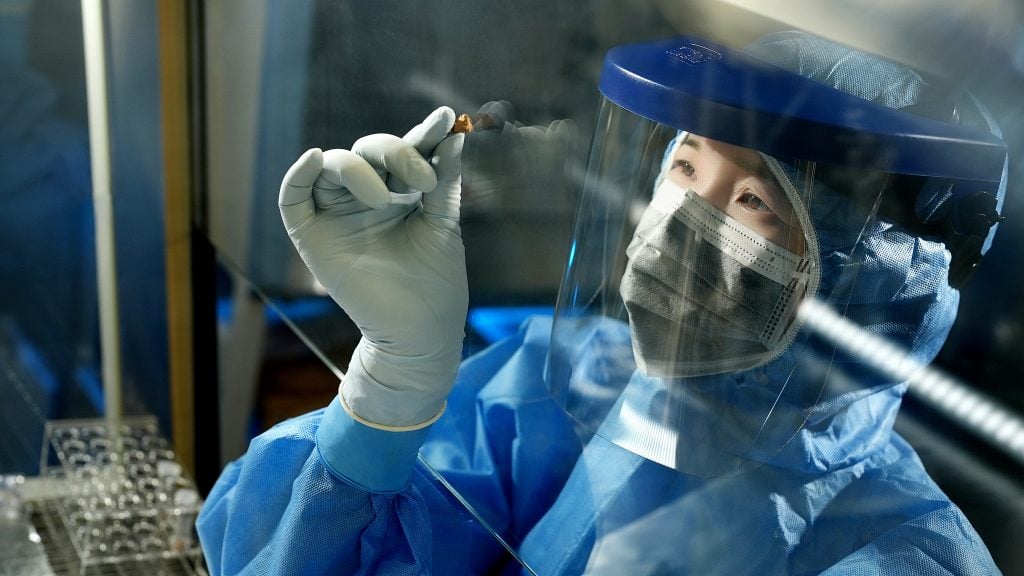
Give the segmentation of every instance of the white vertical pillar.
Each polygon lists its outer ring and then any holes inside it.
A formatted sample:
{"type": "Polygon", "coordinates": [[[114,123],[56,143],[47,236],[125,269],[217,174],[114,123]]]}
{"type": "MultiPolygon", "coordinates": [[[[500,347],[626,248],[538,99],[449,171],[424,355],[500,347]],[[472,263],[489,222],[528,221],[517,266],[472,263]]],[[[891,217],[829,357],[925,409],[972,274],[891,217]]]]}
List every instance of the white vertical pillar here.
{"type": "Polygon", "coordinates": [[[102,363],[102,373],[106,418],[114,423],[122,416],[122,384],[118,292],[116,266],[115,236],[111,176],[111,152],[107,87],[104,0],[81,0],[89,131],[96,252],[102,363]]]}

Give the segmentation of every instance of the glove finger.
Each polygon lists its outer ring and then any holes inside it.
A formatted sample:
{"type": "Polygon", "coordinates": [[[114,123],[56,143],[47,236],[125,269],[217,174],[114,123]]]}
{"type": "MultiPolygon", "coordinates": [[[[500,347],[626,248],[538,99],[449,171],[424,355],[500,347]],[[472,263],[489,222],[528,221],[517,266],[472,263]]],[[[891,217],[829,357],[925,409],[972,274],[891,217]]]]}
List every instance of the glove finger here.
{"type": "Polygon", "coordinates": [[[286,229],[292,230],[299,224],[315,214],[315,208],[312,193],[313,184],[319,176],[324,163],[324,154],[320,149],[314,148],[305,152],[289,169],[283,179],[279,193],[279,209],[286,229]]]}
{"type": "Polygon", "coordinates": [[[437,179],[434,170],[415,147],[397,136],[386,134],[375,134],[358,139],[353,146],[353,151],[375,168],[391,175],[410,188],[423,191],[430,191],[436,187],[437,179]]]}
{"type": "Polygon", "coordinates": [[[363,158],[354,152],[342,149],[336,149],[323,153],[323,169],[317,182],[317,194],[322,202],[330,203],[333,194],[343,194],[339,190],[344,187],[359,200],[371,208],[378,209],[386,207],[391,204],[391,194],[373,167],[363,158]]]}
{"type": "Polygon", "coordinates": [[[325,210],[336,207],[341,204],[348,203],[352,203],[358,205],[358,209],[366,210],[366,205],[354,196],[349,189],[333,182],[322,173],[317,179],[313,187],[313,198],[315,207],[318,211],[325,210]]]}
{"type": "Polygon", "coordinates": [[[461,172],[461,157],[465,134],[456,134],[447,138],[437,146],[431,159],[431,163],[435,168],[438,178],[438,185],[432,192],[424,194],[422,201],[424,217],[437,223],[446,220],[457,224],[460,214],[462,173],[461,172]]]}
{"type": "Polygon", "coordinates": [[[420,123],[403,136],[403,140],[415,147],[418,152],[425,158],[430,156],[436,147],[450,132],[454,124],[456,116],[454,111],[449,107],[443,106],[436,109],[420,123]]]}

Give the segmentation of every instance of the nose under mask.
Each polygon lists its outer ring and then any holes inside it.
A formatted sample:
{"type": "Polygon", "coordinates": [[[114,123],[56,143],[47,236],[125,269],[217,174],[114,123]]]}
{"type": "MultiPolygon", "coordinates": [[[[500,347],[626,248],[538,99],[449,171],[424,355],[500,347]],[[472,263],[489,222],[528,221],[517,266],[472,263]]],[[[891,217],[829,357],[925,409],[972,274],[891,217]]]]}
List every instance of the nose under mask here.
{"type": "Polygon", "coordinates": [[[635,230],[626,252],[627,262],[619,287],[629,318],[636,365],[650,376],[683,377],[722,373],[752,368],[775,358],[793,340],[795,310],[808,287],[810,260],[771,242],[747,226],[730,217],[690,189],[683,189],[667,179],[662,181],[635,230]]]}

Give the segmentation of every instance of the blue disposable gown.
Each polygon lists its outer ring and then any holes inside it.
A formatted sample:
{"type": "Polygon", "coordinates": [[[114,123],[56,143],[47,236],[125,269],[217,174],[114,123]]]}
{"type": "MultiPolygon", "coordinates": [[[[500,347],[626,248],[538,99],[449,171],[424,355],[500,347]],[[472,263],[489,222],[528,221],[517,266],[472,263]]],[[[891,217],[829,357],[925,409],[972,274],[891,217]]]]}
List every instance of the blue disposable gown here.
{"type": "MultiPolygon", "coordinates": [[[[551,321],[535,317],[514,336],[465,361],[443,418],[432,428],[420,452],[491,528],[503,536],[537,574],[849,574],[997,574],[992,558],[964,516],[929,478],[912,448],[891,429],[904,387],[896,386],[858,397],[821,425],[804,431],[769,463],[740,476],[706,479],[688,476],[646,460],[594,436],[583,442],[560,407],[551,399],[542,378],[551,321]]],[[[452,574],[517,573],[522,569],[476,519],[472,518],[415,455],[428,432],[391,433],[370,429],[351,420],[336,400],[328,408],[281,423],[254,440],[245,456],[228,466],[207,499],[197,525],[211,574],[452,574]]]]}
{"type": "MultiPolygon", "coordinates": [[[[875,373],[863,360],[833,353],[805,334],[796,340],[820,348],[831,383],[814,406],[778,405],[806,423],[788,443],[742,475],[707,479],[689,476],[644,459],[602,439],[618,437],[626,424],[611,411],[596,435],[577,428],[550,396],[543,379],[551,332],[550,320],[536,317],[515,334],[463,363],[443,417],[429,430],[397,433],[371,429],[352,420],[336,400],[326,409],[284,422],[255,439],[244,457],[227,466],[208,498],[197,523],[211,574],[454,574],[519,573],[521,568],[483,524],[503,537],[537,574],[941,574],[997,574],[992,558],[964,516],[929,478],[913,449],[892,428],[906,385],[875,373]],[[477,515],[472,517],[452,494],[465,498],[477,515]],[[432,473],[433,468],[454,490],[448,490],[432,473]]],[[[865,331],[907,350],[912,361],[928,363],[935,357],[955,318],[959,294],[948,285],[949,253],[937,239],[918,238],[886,222],[860,214],[842,192],[816,183],[808,204],[821,253],[820,298],[865,331]]],[[[894,64],[794,32],[770,37],[753,49],[769,61],[888,107],[901,108],[916,102],[927,83],[894,64]]],[[[629,380],[618,402],[652,406],[659,392],[656,382],[632,374],[632,367],[615,376],[629,380]]],[[[582,333],[578,355],[566,363],[578,370],[596,365],[582,333]]],[[[606,323],[592,328],[613,341],[627,338],[625,325],[606,323]]],[[[818,391],[822,382],[806,370],[786,385],[818,391]]],[[[758,370],[773,375],[787,359],[785,355],[758,370]]],[[[918,208],[927,211],[944,200],[921,196],[918,208]]]]}

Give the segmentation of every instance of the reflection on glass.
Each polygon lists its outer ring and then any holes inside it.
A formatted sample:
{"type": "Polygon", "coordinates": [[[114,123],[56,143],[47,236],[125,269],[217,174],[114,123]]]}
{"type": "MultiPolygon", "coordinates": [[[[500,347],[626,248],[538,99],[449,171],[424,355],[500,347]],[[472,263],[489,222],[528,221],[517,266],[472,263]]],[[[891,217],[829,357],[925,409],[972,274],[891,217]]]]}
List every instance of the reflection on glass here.
{"type": "MultiPolygon", "coordinates": [[[[622,565],[670,572],[682,556],[726,572],[778,566],[752,564],[749,555],[708,555],[738,530],[759,534],[761,515],[749,496],[775,489],[776,502],[791,503],[801,498],[771,459],[777,455],[831,470],[833,453],[801,459],[789,453],[809,421],[826,427],[830,405],[854,382],[894,383],[910,375],[851,349],[851,337],[831,338],[826,314],[813,313],[813,263],[803,262],[821,243],[851,237],[878,222],[861,211],[881,194],[873,175],[860,181],[870,201],[845,213],[855,224],[830,229],[826,238],[815,238],[792,198],[820,218],[832,202],[800,187],[828,170],[822,166],[769,164],[750,150],[740,156],[716,150],[715,140],[695,136],[670,154],[672,184],[697,196],[688,207],[658,205],[663,221],[644,209],[655,190],[653,173],[634,174],[647,195],[631,205],[606,198],[580,207],[593,227],[578,226],[579,242],[570,245],[570,218],[581,191],[615,195],[634,181],[585,177],[580,135],[591,134],[598,112],[593,90],[604,47],[673,32],[653,10],[626,1],[604,7],[531,7],[518,18],[499,6],[452,11],[330,0],[285,9],[269,4],[247,14],[238,41],[264,50],[245,50],[245,67],[211,67],[211,98],[223,111],[215,122],[213,212],[207,230],[236,279],[230,324],[234,359],[225,388],[237,421],[231,433],[244,440],[251,406],[260,406],[264,427],[303,410],[279,400],[281,390],[306,391],[296,378],[276,389],[273,403],[259,393],[258,357],[284,321],[337,377],[346,368],[360,333],[306,272],[285,234],[275,202],[284,171],[308,148],[350,148],[357,138],[372,133],[401,134],[437,105],[452,105],[458,112],[491,111],[503,120],[468,136],[463,154],[462,228],[468,266],[471,311],[466,351],[476,351],[516,330],[516,321],[499,333],[474,328],[475,312],[552,305],[566,257],[573,279],[560,311],[600,312],[621,322],[592,326],[567,313],[556,322],[556,345],[570,360],[594,360],[588,364],[533,359],[522,370],[553,370],[564,386],[553,391],[574,420],[525,425],[502,398],[476,397],[480,384],[461,380],[422,455],[473,514],[513,549],[539,550],[575,528],[585,541],[578,548],[549,550],[551,563],[602,573],[621,573],[622,565]],[[701,199],[739,223],[719,239],[757,232],[752,243],[794,264],[772,268],[792,297],[789,307],[745,306],[747,325],[696,321],[680,310],[670,331],[649,330],[645,343],[630,330],[659,323],[641,303],[658,294],[629,292],[629,275],[665,274],[664,261],[641,265],[641,245],[695,212],[701,199]],[[730,205],[718,201],[695,176],[709,172],[697,155],[713,151],[759,183],[730,205]],[[822,341],[801,341],[773,374],[746,371],[791,345],[788,328],[804,321],[822,341]],[[725,345],[745,361],[727,367],[698,362],[725,345]],[[710,474],[671,475],[719,464],[708,455],[724,450],[737,457],[710,474]],[[603,235],[602,257],[587,263],[586,243],[603,235]],[[244,300],[253,288],[284,320],[244,300]],[[749,335],[773,320],[783,326],[761,342],[749,335]],[[723,389],[714,377],[739,367],[745,374],[723,389]],[[496,421],[516,431],[511,437],[487,437],[496,421]],[[690,388],[641,381],[689,377],[690,388]],[[780,172],[791,168],[792,195],[779,188],[780,172]],[[665,526],[700,527],[667,539],[665,526]],[[479,469],[507,471],[499,482],[479,469]],[[606,514],[585,527],[579,516],[606,514]],[[687,450],[678,449],[680,436],[695,440],[687,450]],[[748,456],[757,462],[750,468],[735,462],[748,456]],[[834,350],[850,355],[833,365],[834,350]],[[710,518],[716,506],[731,513],[710,518]],[[795,315],[801,302],[808,317],[795,315]],[[521,493],[507,487],[523,481],[521,493]]],[[[710,266],[669,287],[690,295],[724,294],[721,309],[737,313],[734,285],[710,266]]],[[[864,252],[839,250],[849,268],[835,275],[837,310],[850,303],[856,268],[866,263],[864,252]]],[[[598,142],[590,155],[623,156],[650,144],[655,173],[674,129],[624,151],[614,142],[598,142]]],[[[1020,426],[1007,414],[983,420],[989,433],[1012,446],[1020,426]]],[[[505,391],[532,390],[531,406],[543,405],[548,393],[506,376],[505,391]]],[[[885,511],[901,507],[901,501],[874,492],[864,498],[885,511]]],[[[209,38],[231,51],[230,28],[213,29],[209,38]]],[[[685,32],[717,26],[687,13],[685,32]]],[[[926,370],[910,390],[938,389],[926,370]]],[[[214,10],[222,23],[239,7],[226,3],[214,10]]],[[[817,556],[793,564],[814,572],[817,556]]],[[[855,510],[859,502],[842,500],[836,508],[855,510]]],[[[884,342],[869,347],[889,358],[884,342]]],[[[961,390],[945,399],[973,398],[961,390]]]]}
{"type": "Polygon", "coordinates": [[[92,414],[102,405],[92,380],[97,361],[92,217],[87,143],[84,119],[76,105],[83,97],[81,52],[81,25],[75,2],[58,9],[52,28],[34,27],[38,4],[30,0],[9,1],[0,4],[0,116],[5,119],[0,127],[0,390],[0,472],[36,473],[44,421],[55,417],[92,414]],[[65,32],[63,39],[49,36],[55,28],[65,32]]]}
{"type": "Polygon", "coordinates": [[[803,303],[799,313],[803,320],[812,329],[838,344],[844,349],[892,375],[894,379],[910,383],[910,392],[947,414],[957,423],[967,427],[1019,462],[1024,463],[1024,421],[1018,414],[938,369],[916,361],[904,350],[857,327],[814,300],[803,303]]]}

